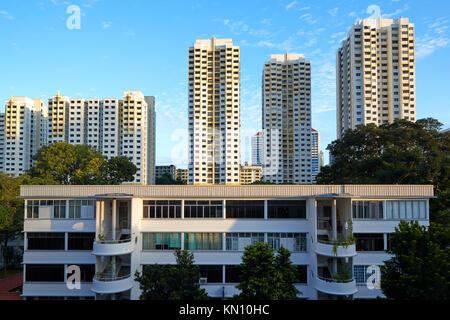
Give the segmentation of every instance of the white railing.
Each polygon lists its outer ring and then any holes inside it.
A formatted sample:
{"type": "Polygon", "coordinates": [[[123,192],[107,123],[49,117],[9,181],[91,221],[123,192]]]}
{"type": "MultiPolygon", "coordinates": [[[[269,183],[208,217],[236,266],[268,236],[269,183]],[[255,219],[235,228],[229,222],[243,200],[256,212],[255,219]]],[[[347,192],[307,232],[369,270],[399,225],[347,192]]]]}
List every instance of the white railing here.
{"type": "Polygon", "coordinates": [[[353,278],[338,280],[339,279],[330,278],[319,276],[318,277],[319,279],[327,282],[338,283],[350,283],[354,281],[354,279],[353,278]]]}
{"type": "Polygon", "coordinates": [[[110,274],[109,275],[107,274],[106,276],[102,274],[97,274],[99,275],[95,275],[94,279],[98,281],[106,282],[117,281],[125,279],[130,277],[132,275],[130,274],[129,274],[121,276],[114,276],[110,274]]]}

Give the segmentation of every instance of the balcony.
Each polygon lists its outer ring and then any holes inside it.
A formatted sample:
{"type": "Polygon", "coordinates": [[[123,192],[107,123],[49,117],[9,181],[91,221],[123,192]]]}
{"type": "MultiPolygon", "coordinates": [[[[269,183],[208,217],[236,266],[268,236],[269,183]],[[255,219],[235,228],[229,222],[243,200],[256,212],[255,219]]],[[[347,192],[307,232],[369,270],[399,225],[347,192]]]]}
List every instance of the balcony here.
{"type": "Polygon", "coordinates": [[[315,289],[321,292],[334,295],[353,295],[358,291],[356,286],[356,282],[354,279],[340,280],[322,277],[316,277],[315,289]]]}
{"type": "Polygon", "coordinates": [[[92,254],[98,256],[116,256],[120,255],[129,254],[134,251],[135,239],[134,237],[124,239],[120,240],[98,240],[94,241],[92,254]]]}
{"type": "Polygon", "coordinates": [[[331,257],[338,257],[343,258],[356,256],[356,247],[355,242],[350,240],[338,241],[334,241],[318,240],[315,245],[315,252],[321,255],[331,257]]]}
{"type": "Polygon", "coordinates": [[[130,274],[123,275],[119,276],[106,276],[102,274],[98,274],[94,277],[91,290],[96,293],[101,294],[112,294],[126,291],[131,289],[133,285],[133,279],[130,274]]]}

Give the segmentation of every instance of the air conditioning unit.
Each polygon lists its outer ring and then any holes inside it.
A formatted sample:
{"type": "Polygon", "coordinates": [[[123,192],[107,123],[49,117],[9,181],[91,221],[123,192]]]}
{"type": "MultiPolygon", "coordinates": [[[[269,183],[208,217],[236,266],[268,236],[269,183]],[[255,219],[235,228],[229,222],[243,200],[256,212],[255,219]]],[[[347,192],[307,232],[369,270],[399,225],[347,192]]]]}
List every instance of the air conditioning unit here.
{"type": "Polygon", "coordinates": [[[207,284],[207,277],[200,277],[199,280],[199,284],[207,284]]]}

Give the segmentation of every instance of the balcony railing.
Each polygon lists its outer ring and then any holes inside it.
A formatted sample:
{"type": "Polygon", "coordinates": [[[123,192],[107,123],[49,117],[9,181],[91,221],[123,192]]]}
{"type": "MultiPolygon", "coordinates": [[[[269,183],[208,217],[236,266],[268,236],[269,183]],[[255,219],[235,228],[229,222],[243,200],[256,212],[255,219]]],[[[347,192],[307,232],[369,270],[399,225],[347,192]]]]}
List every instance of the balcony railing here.
{"type": "Polygon", "coordinates": [[[99,244],[116,244],[129,242],[131,241],[131,237],[129,238],[118,240],[96,240],[95,242],[99,244]]]}
{"type": "Polygon", "coordinates": [[[95,280],[105,282],[117,281],[125,279],[130,277],[131,275],[132,274],[128,274],[120,276],[116,276],[109,274],[105,275],[101,273],[100,274],[96,274],[94,278],[95,280]]]}
{"type": "Polygon", "coordinates": [[[319,276],[318,277],[319,279],[327,282],[338,283],[350,283],[354,281],[354,279],[353,278],[345,279],[340,279],[330,278],[319,276]]]}

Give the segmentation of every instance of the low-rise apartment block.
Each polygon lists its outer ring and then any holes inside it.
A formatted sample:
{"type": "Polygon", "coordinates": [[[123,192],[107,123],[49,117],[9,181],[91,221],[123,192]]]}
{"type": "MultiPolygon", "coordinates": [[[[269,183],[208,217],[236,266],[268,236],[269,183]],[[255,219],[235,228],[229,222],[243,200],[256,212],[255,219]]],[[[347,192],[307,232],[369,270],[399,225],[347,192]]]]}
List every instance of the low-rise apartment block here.
{"type": "Polygon", "coordinates": [[[200,186],[147,186],[124,185],[120,186],[22,186],[20,196],[25,199],[24,235],[25,243],[23,262],[24,273],[23,296],[27,299],[139,299],[140,293],[139,284],[134,281],[134,273],[151,264],[175,264],[173,249],[179,248],[191,251],[201,272],[201,285],[211,297],[230,298],[237,293],[238,269],[244,249],[248,245],[259,241],[267,243],[275,250],[282,245],[292,252],[291,259],[297,270],[296,286],[302,293],[301,297],[307,299],[346,299],[375,298],[382,295],[381,290],[368,286],[368,280],[383,262],[391,257],[386,253],[391,235],[401,220],[418,220],[421,225],[429,226],[429,198],[433,197],[433,186],[411,185],[306,185],[200,186]],[[77,289],[67,285],[75,269],[79,271],[81,284],[77,289]],[[344,246],[336,243],[335,239],[347,239],[352,233],[357,241],[344,246]]]}

